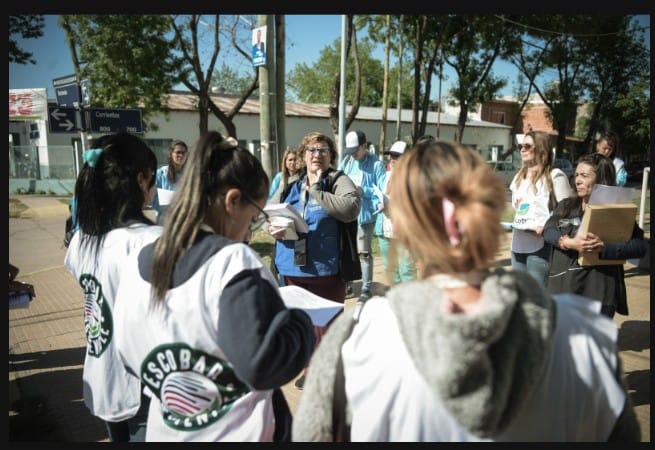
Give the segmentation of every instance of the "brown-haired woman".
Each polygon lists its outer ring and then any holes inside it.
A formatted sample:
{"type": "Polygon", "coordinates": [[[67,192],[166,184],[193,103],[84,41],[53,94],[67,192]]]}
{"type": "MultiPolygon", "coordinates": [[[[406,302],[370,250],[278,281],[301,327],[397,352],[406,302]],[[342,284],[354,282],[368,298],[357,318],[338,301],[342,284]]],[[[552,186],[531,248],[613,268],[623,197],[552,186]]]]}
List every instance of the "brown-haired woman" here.
{"type": "Polygon", "coordinates": [[[209,132],[199,139],[171,204],[161,237],[153,244],[144,248],[125,269],[129,276],[118,295],[124,300],[116,312],[116,320],[120,322],[117,344],[125,365],[142,380],[151,393],[146,441],[288,441],[291,416],[280,387],[291,380],[308,362],[314,347],[315,339],[311,320],[303,310],[285,308],[273,275],[257,253],[244,242],[267,218],[262,210],[268,193],[268,178],[258,160],[250,153],[215,132],[209,132]]]}
{"type": "Polygon", "coordinates": [[[528,271],[543,287],[547,277],[550,252],[550,245],[545,243],[542,234],[544,225],[558,201],[571,195],[570,184],[565,174],[559,169],[553,169],[553,154],[551,148],[551,138],[547,133],[539,131],[531,131],[526,133],[520,146],[520,153],[522,161],[521,167],[510,184],[512,202],[515,212],[512,228],[511,263],[513,269],[528,271]]]}
{"type": "Polygon", "coordinates": [[[169,200],[160,199],[158,190],[171,191],[175,191],[176,186],[182,175],[184,167],[188,159],[188,148],[186,143],[181,140],[173,140],[170,145],[167,164],[157,169],[155,186],[157,189],[152,205],[156,213],[158,223],[162,223],[165,211],[168,205],[169,200]]]}
{"type": "Polygon", "coordinates": [[[291,183],[292,183],[298,179],[299,171],[299,164],[298,149],[290,148],[284,151],[282,159],[282,170],[275,175],[271,183],[271,186],[269,190],[268,200],[272,203],[279,203],[281,194],[287,187],[291,183]]]}
{"type": "Polygon", "coordinates": [[[480,155],[458,144],[440,142],[417,144],[399,160],[390,183],[391,210],[395,238],[419,261],[419,280],[393,286],[384,297],[372,297],[352,313],[341,314],[327,332],[313,356],[304,391],[293,419],[293,441],[330,441],[345,437],[353,441],[602,441],[616,439],[639,441],[638,423],[621,377],[622,373],[617,351],[615,325],[591,310],[585,302],[569,302],[566,297],[550,298],[530,275],[522,271],[490,270],[503,232],[499,221],[505,208],[505,186],[480,155]],[[342,417],[349,434],[333,434],[335,417],[342,417]],[[335,391],[336,367],[342,366],[343,390],[335,391]],[[333,409],[334,395],[343,394],[343,411],[333,409]]]}

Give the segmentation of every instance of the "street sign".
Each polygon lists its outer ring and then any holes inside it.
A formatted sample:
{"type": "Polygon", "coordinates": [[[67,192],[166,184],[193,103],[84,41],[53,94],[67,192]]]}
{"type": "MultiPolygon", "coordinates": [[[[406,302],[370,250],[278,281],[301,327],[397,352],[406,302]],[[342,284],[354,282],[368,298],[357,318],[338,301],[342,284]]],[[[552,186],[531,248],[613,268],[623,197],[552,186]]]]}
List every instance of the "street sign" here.
{"type": "Polygon", "coordinates": [[[90,106],[90,101],[89,80],[85,79],[80,82],[81,97],[81,101],[82,107],[86,107],[85,108],[90,106]]]}
{"type": "Polygon", "coordinates": [[[57,105],[61,107],[75,107],[79,106],[80,98],[80,87],[74,74],[53,79],[53,86],[55,90],[57,101],[57,105]]]}
{"type": "Polygon", "coordinates": [[[77,79],[75,74],[64,76],[53,79],[53,85],[54,87],[58,87],[63,85],[67,85],[73,83],[77,83],[77,79]]]}
{"type": "Polygon", "coordinates": [[[66,108],[50,106],[48,108],[48,115],[49,129],[51,133],[71,133],[77,131],[76,114],[76,110],[73,108],[66,108]]]}
{"type": "Polygon", "coordinates": [[[112,133],[122,132],[139,133],[143,133],[141,109],[97,109],[93,108],[88,110],[88,120],[89,128],[91,132],[112,133]]]}

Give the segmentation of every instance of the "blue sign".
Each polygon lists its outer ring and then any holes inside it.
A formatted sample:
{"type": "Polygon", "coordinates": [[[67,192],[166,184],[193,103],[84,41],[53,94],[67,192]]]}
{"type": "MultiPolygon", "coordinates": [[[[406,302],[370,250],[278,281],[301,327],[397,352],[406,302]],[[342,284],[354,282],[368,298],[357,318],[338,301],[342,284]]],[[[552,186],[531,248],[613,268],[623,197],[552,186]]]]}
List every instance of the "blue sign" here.
{"type": "Polygon", "coordinates": [[[48,109],[48,115],[49,129],[51,133],[70,133],[74,132],[78,129],[76,119],[76,109],[72,108],[68,108],[49,106],[48,109]]]}
{"type": "Polygon", "coordinates": [[[120,132],[139,133],[143,133],[141,109],[92,109],[87,110],[88,118],[87,122],[89,125],[90,131],[104,133],[115,133],[120,132]]]}
{"type": "Polygon", "coordinates": [[[53,79],[53,86],[55,90],[58,107],[78,107],[80,100],[80,88],[75,74],[64,77],[53,79]]]}

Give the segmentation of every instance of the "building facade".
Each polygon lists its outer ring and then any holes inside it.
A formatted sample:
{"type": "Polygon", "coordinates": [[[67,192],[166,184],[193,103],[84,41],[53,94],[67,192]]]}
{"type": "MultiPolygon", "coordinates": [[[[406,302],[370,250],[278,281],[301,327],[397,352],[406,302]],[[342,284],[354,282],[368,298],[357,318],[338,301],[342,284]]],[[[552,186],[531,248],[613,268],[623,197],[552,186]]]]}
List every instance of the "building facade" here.
{"type": "MultiPolygon", "coordinates": [[[[31,120],[14,120],[10,119],[9,131],[10,135],[10,193],[20,189],[41,191],[62,194],[72,194],[74,181],[81,166],[81,153],[98,133],[74,131],[51,133],[47,118],[31,120]],[[36,127],[39,132],[37,138],[30,130],[36,127]]],[[[181,139],[187,143],[191,151],[199,136],[199,118],[197,108],[197,97],[189,93],[176,92],[169,95],[168,104],[170,111],[168,117],[161,115],[148,119],[157,124],[157,130],[148,130],[140,135],[156,153],[159,166],[167,162],[169,145],[172,140],[181,139]]],[[[329,122],[329,104],[287,103],[285,107],[285,127],[286,143],[277,148],[271,143],[274,172],[279,170],[279,160],[285,147],[297,147],[303,136],[312,131],[318,131],[333,137],[337,146],[339,141],[334,134],[329,122]]],[[[462,143],[470,146],[489,158],[506,152],[512,145],[511,127],[503,124],[471,119],[467,123],[463,136],[462,143]]],[[[259,98],[252,98],[247,100],[233,120],[239,144],[260,158],[261,141],[260,137],[259,98]]],[[[348,128],[362,130],[375,147],[379,146],[382,112],[381,108],[360,107],[356,119],[348,128]]],[[[426,133],[444,140],[454,140],[458,117],[446,113],[428,112],[426,133]]],[[[398,123],[398,109],[388,109],[386,127],[387,147],[395,140],[398,123]]],[[[412,110],[400,110],[400,140],[411,141],[412,110]]],[[[238,99],[228,96],[212,95],[212,100],[223,111],[229,111],[238,99]]],[[[225,133],[225,129],[214,115],[209,115],[209,129],[225,133]]],[[[56,106],[55,100],[49,100],[49,106],[56,106]]],[[[382,157],[380,149],[376,147],[376,153],[382,157]]]]}

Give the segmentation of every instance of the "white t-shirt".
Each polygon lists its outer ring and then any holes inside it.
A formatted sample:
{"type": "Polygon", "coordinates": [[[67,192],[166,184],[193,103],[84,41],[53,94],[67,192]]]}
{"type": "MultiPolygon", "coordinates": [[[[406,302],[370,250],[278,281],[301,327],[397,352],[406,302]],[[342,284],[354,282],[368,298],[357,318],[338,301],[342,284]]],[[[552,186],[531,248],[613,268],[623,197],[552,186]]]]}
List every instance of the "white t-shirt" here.
{"type": "Polygon", "coordinates": [[[118,290],[122,268],[130,258],[135,258],[138,251],[145,245],[155,240],[161,233],[162,227],[143,224],[134,224],[127,227],[114,229],[106,234],[102,245],[96,254],[91,251],[95,247],[93,243],[88,246],[81,247],[81,238],[84,234],[80,229],[72,239],[64,260],[65,265],[80,285],[83,291],[84,307],[84,325],[87,341],[87,345],[83,371],[83,394],[85,403],[93,415],[105,420],[114,422],[129,419],[135,415],[140,406],[141,384],[138,378],[128,373],[119,358],[116,346],[115,296],[118,290]]]}
{"type": "Polygon", "coordinates": [[[543,226],[551,214],[548,207],[549,199],[549,193],[547,185],[543,178],[537,181],[533,188],[530,178],[523,179],[517,184],[516,175],[510,185],[512,196],[512,206],[514,207],[515,213],[513,224],[511,251],[518,253],[532,253],[538,251],[543,247],[544,243],[543,237],[535,235],[533,231],[539,226],[543,226]]]}

